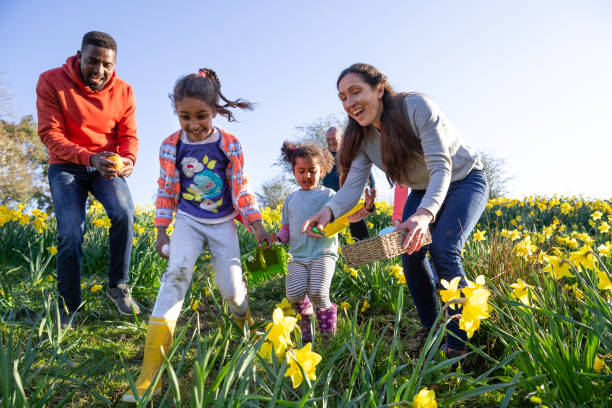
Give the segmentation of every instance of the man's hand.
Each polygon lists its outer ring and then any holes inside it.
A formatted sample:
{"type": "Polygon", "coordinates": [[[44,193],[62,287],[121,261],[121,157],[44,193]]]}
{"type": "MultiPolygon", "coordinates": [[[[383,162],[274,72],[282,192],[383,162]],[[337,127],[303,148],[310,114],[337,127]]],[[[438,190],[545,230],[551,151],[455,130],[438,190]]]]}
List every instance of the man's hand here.
{"type": "Polygon", "coordinates": [[[121,177],[129,177],[132,173],[134,169],[134,165],[133,162],[130,158],[122,157],[120,158],[123,164],[123,166],[118,175],[121,177]]]}
{"type": "Polygon", "coordinates": [[[101,152],[90,157],[90,165],[98,170],[99,173],[104,177],[109,178],[113,178],[119,176],[119,170],[115,169],[116,163],[107,158],[116,154],[109,152],[101,152]]]}

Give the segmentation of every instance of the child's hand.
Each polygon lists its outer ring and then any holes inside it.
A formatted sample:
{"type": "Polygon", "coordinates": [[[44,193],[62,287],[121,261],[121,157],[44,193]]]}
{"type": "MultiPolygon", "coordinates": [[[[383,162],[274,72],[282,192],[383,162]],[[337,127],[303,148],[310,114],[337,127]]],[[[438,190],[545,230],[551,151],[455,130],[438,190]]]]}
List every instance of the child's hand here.
{"type": "Polygon", "coordinates": [[[270,233],[270,236],[273,242],[277,242],[282,243],[282,241],[278,237],[276,233],[270,233]]]}
{"type": "Polygon", "coordinates": [[[377,192],[375,188],[368,188],[370,189],[365,189],[365,200],[364,205],[367,210],[371,212],[374,208],[375,204],[374,205],[377,192]]]}
{"type": "Polygon", "coordinates": [[[262,221],[256,221],[253,225],[253,231],[259,247],[262,245],[265,240],[268,244],[264,247],[267,249],[271,248],[273,243],[272,237],[268,233],[263,226],[262,221]]]}
{"type": "Polygon", "coordinates": [[[164,258],[168,258],[168,253],[165,253],[163,250],[164,245],[169,245],[170,241],[165,228],[158,228],[157,238],[156,240],[155,247],[159,255],[164,258]]]}

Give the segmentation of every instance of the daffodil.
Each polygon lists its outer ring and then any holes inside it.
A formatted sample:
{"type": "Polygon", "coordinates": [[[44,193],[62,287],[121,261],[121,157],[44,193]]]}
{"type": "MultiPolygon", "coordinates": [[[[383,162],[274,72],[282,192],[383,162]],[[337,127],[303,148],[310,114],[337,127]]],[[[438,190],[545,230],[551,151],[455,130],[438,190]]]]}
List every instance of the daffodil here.
{"type": "Polygon", "coordinates": [[[600,374],[604,367],[607,367],[604,360],[596,356],[593,366],[594,369],[598,374],[599,372],[600,374]]]}
{"type": "Polygon", "coordinates": [[[612,244],[609,242],[605,243],[607,244],[603,244],[598,247],[598,249],[599,253],[603,256],[609,256],[612,250],[612,244]]]}
{"type": "Polygon", "coordinates": [[[478,286],[469,286],[463,288],[463,293],[466,299],[463,304],[463,309],[459,323],[459,327],[466,332],[469,338],[471,338],[474,332],[479,328],[481,320],[489,317],[489,310],[488,299],[490,295],[490,291],[484,287],[478,286]]]}
{"type": "Polygon", "coordinates": [[[594,267],[594,257],[591,248],[587,246],[583,246],[578,250],[570,253],[569,260],[574,266],[578,267],[578,265],[582,265],[586,269],[592,270],[594,267]]]}
{"type": "Polygon", "coordinates": [[[275,305],[276,308],[280,308],[285,316],[293,316],[297,315],[291,304],[286,297],[284,297],[281,302],[275,305]]]}
{"type": "Polygon", "coordinates": [[[362,313],[366,311],[366,310],[370,308],[370,305],[367,300],[364,300],[361,309],[360,309],[362,313]]]}
{"type": "Polygon", "coordinates": [[[95,293],[102,289],[102,285],[98,284],[93,285],[90,289],[91,293],[95,293]]]}
{"type": "Polygon", "coordinates": [[[343,302],[341,302],[340,307],[339,305],[340,309],[345,310],[352,308],[351,307],[350,303],[349,303],[345,301],[343,302]]]}
{"type": "Polygon", "coordinates": [[[272,355],[274,348],[274,346],[272,342],[268,341],[264,341],[259,350],[258,355],[264,359],[265,360],[272,361],[272,355]]]}
{"type": "Polygon", "coordinates": [[[47,247],[47,249],[51,255],[55,255],[59,252],[58,251],[56,246],[51,246],[47,247]]]}
{"type": "Polygon", "coordinates": [[[486,240],[486,235],[485,237],[486,231],[480,230],[476,230],[474,233],[473,237],[472,239],[476,242],[486,240]]]}
{"type": "Polygon", "coordinates": [[[595,221],[600,220],[603,214],[599,211],[596,211],[591,214],[591,218],[595,221]]]}
{"type": "Polygon", "coordinates": [[[296,388],[302,383],[303,379],[302,368],[304,373],[311,380],[316,380],[316,367],[322,359],[322,356],[317,353],[311,351],[312,343],[308,342],[305,346],[300,349],[292,349],[287,352],[286,357],[289,367],[285,373],[285,377],[291,377],[293,387],[296,388]]]}
{"type": "Polygon", "coordinates": [[[598,289],[603,290],[608,290],[612,291],[612,283],[608,275],[605,271],[603,271],[598,268],[596,268],[596,272],[598,280],[598,289]]]}
{"type": "MultiPolygon", "coordinates": [[[[278,357],[283,357],[288,347],[293,345],[290,335],[294,328],[297,321],[296,317],[285,317],[281,308],[276,308],[273,313],[273,322],[268,324],[265,331],[269,330],[266,340],[272,343],[274,347],[274,351],[278,357]]],[[[260,355],[262,355],[260,349],[260,355]]]]}
{"type": "Polygon", "coordinates": [[[602,233],[606,233],[610,231],[610,225],[606,222],[604,221],[599,225],[598,230],[602,233]]]}
{"type": "Polygon", "coordinates": [[[437,402],[435,398],[435,392],[426,388],[422,388],[414,397],[412,403],[412,408],[437,408],[438,406],[437,402]]]}
{"type": "MultiPolygon", "coordinates": [[[[440,282],[445,289],[440,290],[440,295],[443,302],[446,303],[450,302],[452,300],[461,298],[461,292],[458,286],[461,280],[461,277],[456,277],[452,279],[450,283],[443,278],[440,282]]],[[[450,308],[455,309],[457,308],[457,304],[455,303],[449,306],[450,308]]]]}
{"type": "Polygon", "coordinates": [[[545,256],[545,261],[549,264],[542,270],[548,273],[558,281],[564,277],[569,277],[573,276],[571,272],[571,265],[562,259],[556,256],[545,256]]]}
{"type": "Polygon", "coordinates": [[[534,286],[529,285],[519,278],[516,283],[510,285],[511,288],[513,288],[513,295],[519,299],[523,304],[530,305],[529,297],[529,293],[534,286]]]}

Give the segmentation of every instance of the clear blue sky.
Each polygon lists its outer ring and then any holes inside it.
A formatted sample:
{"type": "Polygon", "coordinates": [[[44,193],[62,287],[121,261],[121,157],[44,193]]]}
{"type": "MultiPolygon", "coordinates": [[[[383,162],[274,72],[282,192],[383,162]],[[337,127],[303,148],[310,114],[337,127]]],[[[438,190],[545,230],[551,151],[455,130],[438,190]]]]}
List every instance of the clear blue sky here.
{"type": "MultiPolygon", "coordinates": [[[[35,86],[40,72],[62,65],[79,47],[83,33],[92,30],[106,31],[118,41],[117,74],[133,86],[137,101],[140,148],[136,169],[129,182],[136,204],[152,204],[158,170],[157,152],[161,140],[179,127],[167,97],[178,77],[205,65],[218,71],[224,94],[230,98],[243,97],[259,104],[255,112],[236,111],[239,122],[229,124],[222,118],[215,123],[238,135],[245,149],[247,170],[255,188],[280,170],[270,166],[277,157],[282,140],[297,136],[295,128],[331,114],[343,115],[334,84],[340,71],[353,62],[370,62],[386,74],[397,91],[424,91],[439,104],[470,146],[506,160],[508,173],[515,177],[509,184],[510,196],[562,194],[604,198],[612,197],[612,130],[612,1],[483,1],[283,1],[183,1],[179,7],[162,1],[123,1],[89,2],[4,0],[0,2],[0,81],[13,95],[14,120],[26,114],[35,114],[35,86]]],[[[384,177],[378,172],[379,186],[384,187],[384,177]]]]}

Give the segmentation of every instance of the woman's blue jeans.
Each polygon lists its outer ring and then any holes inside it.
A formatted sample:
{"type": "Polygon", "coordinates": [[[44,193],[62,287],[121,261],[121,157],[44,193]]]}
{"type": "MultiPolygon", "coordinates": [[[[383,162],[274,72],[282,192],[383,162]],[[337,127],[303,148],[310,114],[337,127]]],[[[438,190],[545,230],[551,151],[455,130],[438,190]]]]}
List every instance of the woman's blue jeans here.
{"type": "MultiPolygon", "coordinates": [[[[489,186],[483,170],[472,170],[464,179],[451,183],[446,196],[434,222],[429,225],[433,240],[431,244],[410,255],[402,255],[404,274],[423,327],[431,328],[435,322],[438,312],[436,293],[437,284],[442,278],[449,282],[456,277],[461,277],[460,287],[465,286],[465,274],[461,260],[462,248],[485,208],[489,194],[489,186]],[[428,250],[435,269],[432,277],[425,265],[428,250]]],[[[449,348],[464,350],[467,337],[465,331],[459,329],[458,319],[452,319],[447,328],[459,337],[448,336],[447,343],[449,348]]],[[[404,209],[402,218],[404,221],[417,211],[426,190],[412,190],[408,196],[404,209]]],[[[460,313],[461,309],[455,310],[448,308],[449,315],[460,313]]]]}
{"type": "Polygon", "coordinates": [[[125,179],[118,177],[111,179],[102,177],[95,168],[76,164],[50,164],[48,176],[57,224],[58,251],[56,259],[58,293],[70,312],[76,311],[81,302],[81,288],[80,284],[82,245],[86,227],[86,202],[89,191],[103,205],[110,219],[109,240],[110,250],[109,287],[128,282],[129,268],[134,232],[134,205],[125,179]]]}

